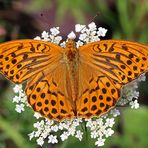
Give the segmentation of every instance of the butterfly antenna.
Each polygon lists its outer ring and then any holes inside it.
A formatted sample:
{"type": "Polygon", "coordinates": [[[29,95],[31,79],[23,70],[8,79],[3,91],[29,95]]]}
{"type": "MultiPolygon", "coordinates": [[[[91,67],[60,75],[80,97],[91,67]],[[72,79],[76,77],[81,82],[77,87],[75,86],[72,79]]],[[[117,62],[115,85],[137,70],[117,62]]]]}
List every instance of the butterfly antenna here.
{"type": "MultiPolygon", "coordinates": [[[[102,13],[98,12],[96,14],[88,23],[89,24],[95,20],[97,16],[98,16],[102,13]]],[[[85,25],[80,31],[80,32],[84,30],[86,27],[85,25]]]]}
{"type": "Polygon", "coordinates": [[[89,24],[95,20],[96,18],[97,17],[102,13],[98,12],[97,12],[95,16],[90,20],[88,24],[89,24]]]}

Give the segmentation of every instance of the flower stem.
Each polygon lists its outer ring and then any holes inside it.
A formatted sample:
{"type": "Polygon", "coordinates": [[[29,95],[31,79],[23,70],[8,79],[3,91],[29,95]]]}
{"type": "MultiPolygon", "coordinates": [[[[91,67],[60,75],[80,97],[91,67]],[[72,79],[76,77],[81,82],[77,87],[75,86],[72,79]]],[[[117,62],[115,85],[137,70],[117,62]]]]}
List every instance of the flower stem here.
{"type": "Polygon", "coordinates": [[[84,136],[83,141],[85,146],[83,147],[87,148],[91,148],[90,145],[89,133],[88,129],[86,125],[86,121],[84,119],[83,122],[84,123],[83,126],[84,136]]]}

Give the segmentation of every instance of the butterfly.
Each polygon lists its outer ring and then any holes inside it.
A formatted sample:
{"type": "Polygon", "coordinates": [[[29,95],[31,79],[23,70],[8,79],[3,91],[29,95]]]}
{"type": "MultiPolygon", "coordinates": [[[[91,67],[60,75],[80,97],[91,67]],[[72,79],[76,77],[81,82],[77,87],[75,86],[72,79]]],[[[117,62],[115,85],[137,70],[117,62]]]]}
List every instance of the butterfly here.
{"type": "Polygon", "coordinates": [[[87,44],[77,48],[74,39],[68,39],[65,49],[53,43],[37,40],[19,40],[2,43],[0,45],[0,72],[8,79],[16,84],[20,84],[26,82],[26,87],[25,91],[29,103],[35,112],[39,112],[42,116],[59,121],[66,119],[77,117],[88,118],[95,116],[99,116],[107,112],[116,105],[117,101],[120,99],[122,87],[128,83],[134,80],[144,72],[148,71],[148,46],[143,45],[138,43],[120,40],[104,40],[87,44]]]}

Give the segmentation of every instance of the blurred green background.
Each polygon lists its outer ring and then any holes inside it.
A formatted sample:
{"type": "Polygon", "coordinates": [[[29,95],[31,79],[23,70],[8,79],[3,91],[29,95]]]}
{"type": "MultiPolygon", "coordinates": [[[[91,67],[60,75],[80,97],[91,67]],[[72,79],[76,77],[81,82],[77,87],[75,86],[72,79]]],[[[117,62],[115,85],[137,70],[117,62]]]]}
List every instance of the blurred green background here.
{"type": "MultiPolygon", "coordinates": [[[[40,35],[43,30],[49,31],[50,27],[59,26],[61,31],[61,35],[64,37],[73,30],[76,23],[82,24],[86,24],[99,12],[100,15],[94,20],[98,27],[101,26],[108,29],[107,36],[103,39],[122,39],[140,42],[144,44],[148,44],[148,0],[0,0],[0,42],[2,42],[16,39],[29,38],[33,38],[37,35],[40,35]],[[42,13],[44,17],[40,17],[42,13]]],[[[15,106],[12,102],[12,98],[14,94],[12,90],[13,84],[11,84],[0,74],[0,148],[38,148],[38,147],[35,141],[29,141],[28,135],[33,129],[34,118],[32,117],[33,113],[31,109],[19,114],[15,112],[15,106]]],[[[111,137],[107,139],[104,148],[148,148],[148,79],[147,75],[147,82],[141,82],[139,88],[140,94],[139,101],[141,105],[141,108],[137,110],[132,110],[128,107],[122,108],[122,114],[117,120],[114,128],[115,134],[111,137]]],[[[88,141],[89,145],[84,146],[83,142],[79,142],[76,138],[72,138],[55,145],[44,144],[43,148],[66,148],[85,147],[94,148],[94,142],[90,140],[88,141]]]]}

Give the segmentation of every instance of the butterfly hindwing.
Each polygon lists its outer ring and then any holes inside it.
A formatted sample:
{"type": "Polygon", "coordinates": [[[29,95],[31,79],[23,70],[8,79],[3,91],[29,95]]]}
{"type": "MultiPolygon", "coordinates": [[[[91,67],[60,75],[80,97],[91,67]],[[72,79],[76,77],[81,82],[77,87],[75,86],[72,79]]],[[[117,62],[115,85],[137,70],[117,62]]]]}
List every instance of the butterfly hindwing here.
{"type": "Polygon", "coordinates": [[[44,70],[33,77],[28,81],[26,89],[26,93],[28,97],[28,101],[29,103],[36,112],[40,112],[43,116],[48,118],[49,119],[53,119],[59,121],[63,120],[64,119],[72,118],[74,115],[72,107],[68,97],[66,96],[65,89],[65,80],[63,71],[65,71],[65,65],[61,65],[63,64],[53,67],[52,69],[50,68],[44,70]]]}
{"type": "Polygon", "coordinates": [[[117,84],[115,85],[113,85],[114,82],[110,79],[104,76],[99,77],[99,75],[97,79],[97,77],[92,80],[89,85],[89,89],[87,89],[81,96],[79,100],[78,98],[77,105],[77,112],[78,116],[82,117],[89,118],[93,116],[99,116],[104,113],[106,112],[115,105],[118,100],[118,97],[119,99],[121,95],[120,88],[121,90],[121,86],[117,84]],[[110,86],[111,85],[113,86],[110,86]]]}
{"type": "Polygon", "coordinates": [[[120,97],[121,95],[121,85],[106,75],[101,73],[100,71],[90,66],[85,63],[81,63],[80,66],[80,76],[79,81],[80,79],[81,84],[79,84],[79,90],[80,88],[79,94],[79,98],[77,101],[77,115],[81,117],[89,118],[93,116],[99,116],[107,111],[114,106],[120,97]]]}

